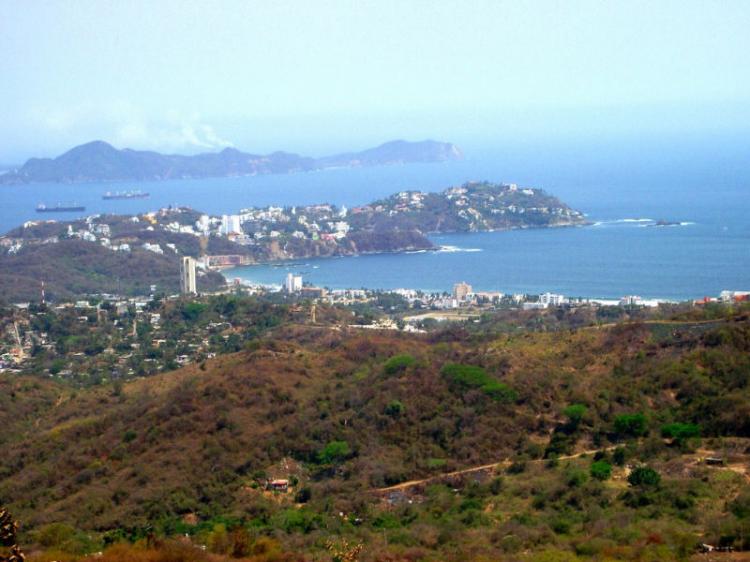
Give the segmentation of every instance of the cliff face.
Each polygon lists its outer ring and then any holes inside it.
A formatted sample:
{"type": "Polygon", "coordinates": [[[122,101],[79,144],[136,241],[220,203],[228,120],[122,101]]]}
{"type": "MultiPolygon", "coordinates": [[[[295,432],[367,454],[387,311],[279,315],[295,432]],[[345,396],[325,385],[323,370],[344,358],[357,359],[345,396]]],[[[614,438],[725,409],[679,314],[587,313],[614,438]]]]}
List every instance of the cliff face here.
{"type": "Polygon", "coordinates": [[[435,249],[434,244],[420,232],[415,230],[386,232],[360,231],[351,233],[339,241],[331,240],[311,240],[291,239],[281,242],[275,240],[264,246],[256,247],[250,250],[253,260],[257,263],[295,259],[342,256],[372,253],[386,253],[435,249]]]}
{"type": "Polygon", "coordinates": [[[463,159],[463,153],[458,147],[450,143],[427,140],[419,142],[411,142],[400,140],[396,140],[381,145],[377,147],[359,152],[341,154],[322,158],[317,161],[321,167],[352,166],[366,166],[418,162],[437,162],[463,159]]]}

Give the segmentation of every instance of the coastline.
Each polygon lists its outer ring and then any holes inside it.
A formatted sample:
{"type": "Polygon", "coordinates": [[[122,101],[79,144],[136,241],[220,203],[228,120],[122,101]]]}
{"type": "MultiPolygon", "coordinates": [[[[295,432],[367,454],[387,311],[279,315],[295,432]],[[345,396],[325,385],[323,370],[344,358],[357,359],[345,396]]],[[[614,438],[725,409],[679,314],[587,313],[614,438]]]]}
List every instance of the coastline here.
{"type": "MultiPolygon", "coordinates": [[[[735,268],[732,277],[715,274],[720,269],[684,261],[683,256],[690,251],[687,243],[697,237],[696,229],[710,233],[715,227],[699,224],[681,228],[600,228],[590,225],[586,228],[532,229],[444,234],[429,237],[437,248],[427,251],[383,253],[338,257],[358,260],[310,258],[277,261],[228,269],[222,272],[227,279],[240,278],[244,284],[270,286],[279,285],[287,271],[302,276],[304,281],[316,286],[336,289],[359,288],[388,291],[401,288],[419,289],[428,292],[449,292],[454,283],[466,281],[479,291],[513,294],[539,294],[547,292],[604,301],[616,300],[629,295],[664,302],[692,301],[718,295],[722,290],[742,290],[749,284],[742,268],[735,268]]],[[[743,263],[737,259],[746,252],[741,239],[716,239],[724,252],[712,254],[712,264],[743,263]]]]}

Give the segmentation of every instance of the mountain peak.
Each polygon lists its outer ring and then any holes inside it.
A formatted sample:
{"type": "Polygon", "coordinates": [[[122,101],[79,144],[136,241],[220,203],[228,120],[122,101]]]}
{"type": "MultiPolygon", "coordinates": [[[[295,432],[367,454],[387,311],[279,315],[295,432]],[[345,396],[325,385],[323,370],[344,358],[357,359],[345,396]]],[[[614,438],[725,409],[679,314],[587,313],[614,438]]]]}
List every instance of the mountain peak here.
{"type": "Polygon", "coordinates": [[[284,151],[278,151],[264,156],[244,153],[233,147],[227,147],[219,152],[205,153],[192,156],[160,154],[156,152],[128,149],[119,150],[103,140],[95,140],[75,147],[54,159],[30,159],[18,172],[0,175],[0,183],[24,183],[40,181],[62,182],[112,181],[119,180],[136,181],[175,178],[200,178],[245,175],[287,173],[345,166],[373,166],[419,162],[437,162],[460,159],[463,155],[453,144],[429,140],[414,142],[398,139],[367,150],[315,159],[284,151]]]}
{"type": "Polygon", "coordinates": [[[105,141],[99,140],[95,140],[75,147],[56,158],[55,161],[63,161],[71,159],[85,159],[92,158],[111,157],[121,152],[105,141]]]}

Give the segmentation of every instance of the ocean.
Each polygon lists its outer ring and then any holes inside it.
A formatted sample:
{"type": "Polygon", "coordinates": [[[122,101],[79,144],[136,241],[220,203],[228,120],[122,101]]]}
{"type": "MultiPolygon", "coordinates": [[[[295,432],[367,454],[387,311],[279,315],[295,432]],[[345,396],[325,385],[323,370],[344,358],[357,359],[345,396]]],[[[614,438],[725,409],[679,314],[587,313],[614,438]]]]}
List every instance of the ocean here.
{"type": "Polygon", "coordinates": [[[6,231],[27,220],[72,218],[77,214],[42,215],[35,212],[36,204],[77,203],[86,206],[86,213],[136,213],[171,205],[186,205],[213,214],[232,213],[246,206],[301,205],[324,202],[353,206],[405,189],[438,190],[470,180],[487,180],[543,188],[586,214],[592,224],[586,227],[430,236],[441,251],[308,260],[291,263],[243,267],[224,272],[226,276],[260,284],[279,285],[288,271],[301,273],[305,281],[330,288],[409,288],[449,292],[454,282],[467,281],[477,290],[523,293],[556,292],[571,296],[614,298],[626,295],[679,300],[718,294],[722,290],[750,290],[750,175],[747,164],[748,144],[744,139],[674,139],[653,141],[635,139],[613,143],[541,143],[465,149],[465,161],[332,170],[299,174],[139,183],[44,184],[0,187],[0,230],[6,231]],[[102,201],[104,191],[148,190],[150,199],[102,201]],[[676,226],[648,226],[659,220],[675,222],[676,226]]]}

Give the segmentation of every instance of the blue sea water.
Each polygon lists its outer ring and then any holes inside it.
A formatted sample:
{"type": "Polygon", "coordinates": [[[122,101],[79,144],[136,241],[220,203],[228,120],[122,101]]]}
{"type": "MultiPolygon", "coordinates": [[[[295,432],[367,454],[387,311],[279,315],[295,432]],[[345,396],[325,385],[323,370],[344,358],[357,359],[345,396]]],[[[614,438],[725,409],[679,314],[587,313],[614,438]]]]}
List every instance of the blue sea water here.
{"type": "Polygon", "coordinates": [[[589,227],[432,236],[443,251],[310,260],[299,263],[243,267],[226,272],[227,276],[265,284],[280,284],[288,271],[301,272],[307,282],[332,288],[416,288],[434,291],[449,291],[453,283],[463,279],[479,290],[535,293],[549,290],[573,296],[610,297],[635,294],[651,298],[684,299],[716,294],[723,289],[750,289],[750,179],[748,142],[743,139],[721,139],[721,143],[704,138],[651,141],[636,139],[606,144],[544,143],[466,150],[467,158],[459,162],[331,170],[301,174],[139,183],[44,184],[0,187],[0,230],[5,231],[27,220],[73,217],[69,215],[38,215],[34,209],[38,203],[76,202],[87,207],[86,213],[135,213],[172,205],[187,205],[212,214],[230,213],[247,206],[296,205],[327,202],[352,206],[405,189],[438,190],[474,179],[511,182],[545,189],[586,214],[593,224],[589,227]],[[150,199],[105,201],[100,198],[105,191],[138,189],[152,193],[150,199]],[[681,226],[649,227],[637,219],[678,221],[681,226]]]}

